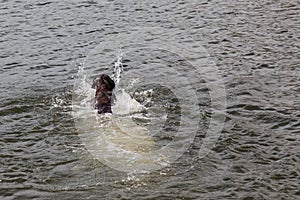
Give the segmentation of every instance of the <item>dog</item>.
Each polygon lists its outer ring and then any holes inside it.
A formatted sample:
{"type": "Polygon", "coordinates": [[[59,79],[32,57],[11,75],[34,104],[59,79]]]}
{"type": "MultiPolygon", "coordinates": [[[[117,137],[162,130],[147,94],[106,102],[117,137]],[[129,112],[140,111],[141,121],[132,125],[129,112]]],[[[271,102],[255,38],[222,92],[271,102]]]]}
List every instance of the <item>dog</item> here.
{"type": "Polygon", "coordinates": [[[112,102],[112,98],[113,90],[115,87],[115,82],[106,74],[100,74],[102,75],[98,75],[93,81],[92,88],[96,89],[95,96],[93,102],[93,106],[96,111],[97,109],[98,114],[112,113],[111,106],[112,102]]]}

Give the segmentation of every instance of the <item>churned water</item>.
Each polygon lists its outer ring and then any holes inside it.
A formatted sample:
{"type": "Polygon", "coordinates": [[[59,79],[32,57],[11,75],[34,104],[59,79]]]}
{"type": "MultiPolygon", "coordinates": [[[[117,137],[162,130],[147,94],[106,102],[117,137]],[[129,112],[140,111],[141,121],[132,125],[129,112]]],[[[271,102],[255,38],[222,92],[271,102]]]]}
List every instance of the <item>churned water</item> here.
{"type": "Polygon", "coordinates": [[[0,84],[0,199],[248,199],[299,199],[300,193],[300,53],[299,21],[300,13],[299,2],[295,0],[229,1],[212,0],[162,1],[130,1],[126,0],[104,1],[11,1],[1,0],[0,5],[0,84]],[[105,72],[118,82],[114,95],[113,115],[98,116],[89,105],[94,93],[91,84],[94,77],[105,72]]]}

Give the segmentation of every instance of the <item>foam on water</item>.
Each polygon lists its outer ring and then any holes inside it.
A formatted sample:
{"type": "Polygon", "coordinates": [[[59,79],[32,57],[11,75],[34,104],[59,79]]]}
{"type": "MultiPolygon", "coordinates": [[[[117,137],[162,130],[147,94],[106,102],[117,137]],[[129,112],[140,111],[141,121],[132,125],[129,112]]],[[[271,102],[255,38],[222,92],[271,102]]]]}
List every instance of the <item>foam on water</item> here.
{"type": "Polygon", "coordinates": [[[123,70],[122,59],[122,54],[119,54],[114,70],[114,76],[113,78],[116,84],[116,87],[114,91],[115,100],[112,107],[113,115],[111,114],[100,115],[92,109],[91,101],[94,96],[95,90],[91,88],[91,81],[87,80],[87,75],[84,66],[80,66],[78,72],[74,87],[73,102],[73,113],[78,131],[82,141],[91,154],[97,159],[103,163],[118,170],[132,172],[132,168],[137,171],[145,170],[147,165],[165,165],[165,161],[161,162],[154,157],[144,156],[145,153],[148,153],[155,148],[155,144],[154,140],[149,134],[149,130],[145,127],[138,125],[133,121],[133,117],[139,117],[139,113],[143,112],[146,108],[134,99],[119,86],[119,82],[121,81],[121,74],[123,70]]]}

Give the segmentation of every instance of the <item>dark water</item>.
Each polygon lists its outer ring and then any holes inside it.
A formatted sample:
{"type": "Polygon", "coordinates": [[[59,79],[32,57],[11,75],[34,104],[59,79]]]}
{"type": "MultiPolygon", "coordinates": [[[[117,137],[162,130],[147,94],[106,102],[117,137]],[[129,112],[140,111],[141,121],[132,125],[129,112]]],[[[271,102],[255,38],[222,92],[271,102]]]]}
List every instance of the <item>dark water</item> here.
{"type": "MultiPolygon", "coordinates": [[[[299,2],[295,0],[287,1],[282,0],[276,1],[267,0],[250,2],[244,0],[236,1],[198,1],[194,0],[184,1],[77,1],[9,1],[1,0],[0,5],[0,59],[1,63],[0,74],[0,128],[1,132],[0,147],[0,187],[0,199],[191,199],[299,199],[300,193],[300,89],[299,19],[300,15],[299,2]],[[112,169],[102,164],[91,156],[78,136],[71,111],[73,87],[78,68],[90,51],[103,42],[112,41],[120,34],[131,34],[132,28],[157,27],[173,34],[169,39],[178,44],[191,36],[196,44],[203,45],[216,64],[226,88],[227,112],[223,130],[215,146],[210,154],[202,159],[198,156],[202,141],[209,123],[211,102],[208,90],[201,85],[201,77],[198,85],[193,85],[198,96],[201,115],[200,127],[189,149],[173,164],[158,171],[145,174],[129,174],[112,169]]],[[[90,72],[98,72],[96,65],[95,69],[89,68],[90,72]]],[[[171,50],[162,44],[161,49],[171,50]]],[[[182,49],[182,54],[189,54],[182,49]]]]}

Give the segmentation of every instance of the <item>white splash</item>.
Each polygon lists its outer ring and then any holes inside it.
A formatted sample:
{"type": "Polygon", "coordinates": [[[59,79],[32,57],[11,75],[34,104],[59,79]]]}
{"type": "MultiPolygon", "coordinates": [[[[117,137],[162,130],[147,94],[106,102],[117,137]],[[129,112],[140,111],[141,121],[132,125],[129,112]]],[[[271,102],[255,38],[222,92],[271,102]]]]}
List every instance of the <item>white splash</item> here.
{"type": "Polygon", "coordinates": [[[119,83],[121,78],[121,74],[123,71],[123,66],[122,62],[123,54],[122,50],[120,48],[118,55],[116,63],[115,61],[114,70],[114,75],[113,80],[114,80],[116,85],[116,89],[118,89],[119,83]]]}
{"type": "Polygon", "coordinates": [[[122,58],[123,55],[121,51],[120,52],[114,67],[114,74],[113,78],[116,84],[116,88],[114,91],[115,99],[116,99],[112,107],[113,114],[100,115],[93,111],[91,104],[91,101],[94,96],[95,90],[91,88],[91,83],[87,80],[87,76],[83,66],[80,66],[78,71],[77,78],[74,85],[73,104],[73,114],[75,121],[75,123],[82,141],[92,155],[101,162],[121,171],[129,171],[127,172],[146,170],[148,165],[161,165],[158,160],[153,160],[154,158],[148,157],[143,155],[152,151],[155,147],[155,143],[147,128],[137,125],[132,119],[134,115],[132,114],[140,113],[146,108],[135,100],[119,86],[123,69],[122,58]]]}

